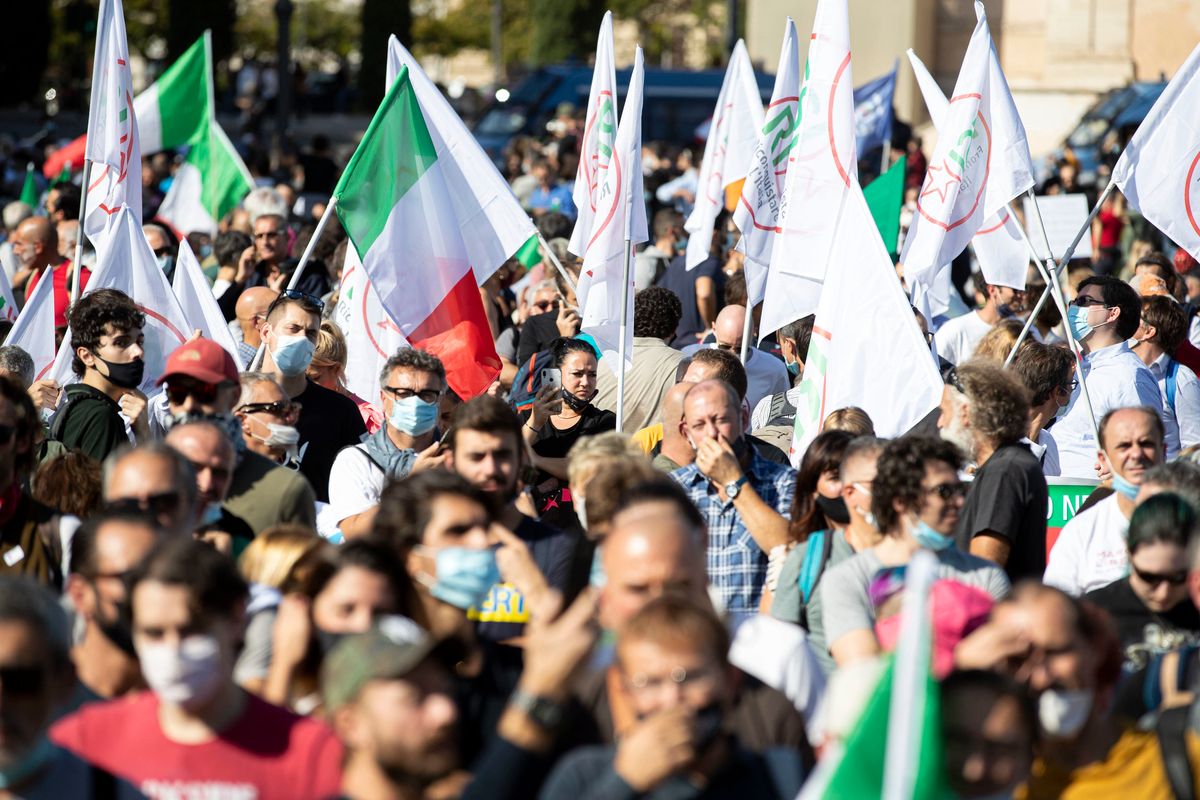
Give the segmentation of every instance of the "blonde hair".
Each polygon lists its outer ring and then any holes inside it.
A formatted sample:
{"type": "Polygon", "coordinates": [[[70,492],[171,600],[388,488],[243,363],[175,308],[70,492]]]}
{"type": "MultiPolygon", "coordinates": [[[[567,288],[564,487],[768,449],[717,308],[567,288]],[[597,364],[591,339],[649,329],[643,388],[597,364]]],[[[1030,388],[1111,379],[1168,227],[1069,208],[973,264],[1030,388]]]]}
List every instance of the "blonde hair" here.
{"type": "Polygon", "coordinates": [[[609,431],[599,434],[580,438],[571,449],[568,456],[568,483],[581,487],[604,463],[625,458],[647,460],[640,446],[627,435],[618,431],[609,431]]]}
{"type": "Polygon", "coordinates": [[[613,431],[580,439],[570,452],[568,471],[570,486],[585,494],[589,536],[600,536],[615,514],[622,495],[635,485],[651,480],[657,474],[639,445],[622,432],[613,431]]]}
{"type": "Polygon", "coordinates": [[[345,368],[348,356],[346,340],[344,334],[333,320],[323,320],[320,324],[314,353],[312,359],[313,364],[319,367],[323,367],[336,365],[345,368]]]}
{"type": "Polygon", "coordinates": [[[861,436],[874,436],[875,432],[872,421],[867,413],[859,407],[850,406],[834,410],[828,414],[822,427],[822,432],[837,431],[844,431],[856,437],[861,436]]]}
{"type": "MultiPolygon", "coordinates": [[[[983,336],[972,355],[972,359],[979,359],[1002,364],[1006,360],[1024,325],[1022,319],[1009,317],[998,322],[983,336]]],[[[1032,337],[1027,337],[1022,344],[1023,349],[1025,343],[1033,341],[1032,337]]]]}
{"type": "Polygon", "coordinates": [[[297,563],[306,555],[319,547],[325,541],[308,527],[296,524],[281,524],[265,529],[246,547],[239,560],[239,567],[242,575],[247,581],[278,589],[288,581],[297,563]]]}

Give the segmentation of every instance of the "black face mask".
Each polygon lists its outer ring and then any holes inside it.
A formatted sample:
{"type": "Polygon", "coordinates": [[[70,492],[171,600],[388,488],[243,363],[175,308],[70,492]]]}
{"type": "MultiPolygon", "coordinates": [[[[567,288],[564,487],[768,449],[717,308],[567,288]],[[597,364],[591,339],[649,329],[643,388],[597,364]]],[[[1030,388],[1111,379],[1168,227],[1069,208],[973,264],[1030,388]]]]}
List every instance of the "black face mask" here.
{"type": "Polygon", "coordinates": [[[317,650],[320,658],[323,661],[337,644],[345,638],[347,634],[330,632],[314,627],[313,631],[317,650]]]}
{"type": "Polygon", "coordinates": [[[816,504],[818,508],[827,519],[838,524],[844,525],[850,523],[850,516],[845,501],[841,496],[831,499],[818,494],[816,498],[816,504]]]}
{"type": "Polygon", "coordinates": [[[576,413],[582,413],[590,404],[590,400],[581,400],[572,394],[563,389],[561,395],[564,403],[576,413]]]}
{"type": "Polygon", "coordinates": [[[141,384],[144,373],[145,364],[143,359],[138,358],[126,363],[117,363],[109,361],[96,354],[97,360],[104,363],[108,370],[107,379],[117,387],[128,389],[135,389],[141,384]]]}
{"type": "Polygon", "coordinates": [[[99,611],[100,605],[100,597],[98,591],[93,584],[93,589],[97,602],[97,611],[94,617],[95,624],[105,638],[127,655],[136,660],[137,656],[132,637],[131,613],[127,603],[118,603],[116,609],[116,613],[113,618],[109,619],[104,618],[99,611]]]}
{"type": "Polygon", "coordinates": [[[713,703],[697,711],[693,723],[695,738],[695,747],[697,751],[702,750],[717,739],[723,731],[724,727],[723,712],[719,703],[713,703]]]}

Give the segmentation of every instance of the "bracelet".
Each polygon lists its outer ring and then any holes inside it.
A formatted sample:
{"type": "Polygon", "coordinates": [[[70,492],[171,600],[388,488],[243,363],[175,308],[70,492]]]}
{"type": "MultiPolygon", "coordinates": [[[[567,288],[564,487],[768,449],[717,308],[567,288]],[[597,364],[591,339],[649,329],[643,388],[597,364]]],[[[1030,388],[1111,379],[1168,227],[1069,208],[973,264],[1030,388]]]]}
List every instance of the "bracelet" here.
{"type": "Polygon", "coordinates": [[[536,433],[540,433],[541,428],[535,428],[526,421],[525,426],[527,428],[536,433]]]}

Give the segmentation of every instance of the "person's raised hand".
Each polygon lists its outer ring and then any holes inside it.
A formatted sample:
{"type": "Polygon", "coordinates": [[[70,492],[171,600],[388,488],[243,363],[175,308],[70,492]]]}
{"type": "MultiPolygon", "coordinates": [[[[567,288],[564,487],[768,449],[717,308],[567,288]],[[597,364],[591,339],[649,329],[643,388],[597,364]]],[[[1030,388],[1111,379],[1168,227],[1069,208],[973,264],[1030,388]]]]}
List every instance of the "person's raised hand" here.
{"type": "Polygon", "coordinates": [[[244,250],[239,258],[236,271],[233,282],[239,284],[244,284],[254,270],[256,261],[255,256],[255,246],[251,245],[244,250]]]}
{"type": "Polygon", "coordinates": [[[543,426],[548,422],[549,418],[561,410],[562,402],[559,388],[554,386],[543,386],[539,390],[534,400],[532,407],[529,425],[533,428],[540,431],[543,426]]]}
{"type": "Polygon", "coordinates": [[[34,382],[28,389],[28,393],[38,411],[46,409],[51,410],[57,408],[60,395],[60,388],[54,379],[43,379],[34,382]]]}
{"type": "Polygon", "coordinates": [[[304,595],[297,593],[289,593],[282,598],[278,607],[273,634],[273,643],[272,658],[279,660],[281,664],[294,668],[301,663],[307,654],[312,633],[310,602],[304,595]]]}
{"type": "Polygon", "coordinates": [[[148,418],[146,412],[148,403],[147,398],[142,392],[136,389],[128,389],[123,393],[118,401],[119,408],[130,421],[133,430],[138,439],[148,438],[149,434],[148,418]]]}
{"type": "Polygon", "coordinates": [[[579,332],[581,325],[581,319],[577,310],[562,303],[559,308],[556,320],[556,326],[560,335],[569,338],[574,336],[579,332]]]}
{"type": "Polygon", "coordinates": [[[497,565],[504,581],[512,584],[523,597],[531,617],[549,612],[551,617],[557,613],[557,608],[547,608],[543,598],[550,588],[543,574],[534,560],[527,544],[513,533],[497,523],[491,529],[501,545],[496,552],[497,565]]]}
{"type": "Polygon", "coordinates": [[[533,602],[539,607],[531,608],[530,619],[526,626],[522,673],[518,685],[522,690],[536,696],[562,701],[569,693],[572,679],[587,659],[599,635],[599,629],[596,619],[596,596],[593,590],[585,589],[568,609],[560,615],[563,597],[556,591],[549,589],[533,602]]]}
{"type": "Polygon", "coordinates": [[[613,770],[637,793],[646,793],[683,768],[694,759],[696,748],[694,740],[693,712],[686,706],[681,705],[652,716],[638,723],[618,744],[613,770]]]}
{"type": "Polygon", "coordinates": [[[1004,666],[1007,661],[1021,658],[1028,654],[1031,648],[1031,644],[1027,636],[1017,628],[994,621],[989,621],[959,641],[954,650],[954,664],[956,669],[972,669],[993,670],[1004,666]]]}
{"type": "Polygon", "coordinates": [[[723,486],[739,479],[742,475],[742,470],[732,446],[720,433],[716,439],[703,439],[697,444],[696,455],[696,464],[701,473],[717,486],[723,486]]]}
{"type": "Polygon", "coordinates": [[[430,446],[419,452],[411,467],[410,474],[414,474],[445,467],[450,451],[443,451],[440,441],[434,441],[430,446]]]}

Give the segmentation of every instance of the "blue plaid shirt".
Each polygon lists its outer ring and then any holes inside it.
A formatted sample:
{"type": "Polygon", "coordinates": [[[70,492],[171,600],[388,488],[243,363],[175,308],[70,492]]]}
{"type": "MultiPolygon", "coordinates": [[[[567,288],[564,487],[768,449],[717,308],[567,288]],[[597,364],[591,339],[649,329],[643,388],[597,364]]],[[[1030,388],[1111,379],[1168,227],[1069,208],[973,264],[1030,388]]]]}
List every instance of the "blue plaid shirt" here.
{"type": "MultiPolygon", "coordinates": [[[[718,591],[727,611],[737,613],[756,613],[766,578],[768,556],[754,540],[731,501],[722,501],[715,486],[692,464],[675,470],[671,475],[683,488],[706,521],[708,532],[707,565],[709,583],[718,591]]],[[[745,472],[752,487],[765,503],[785,517],[789,517],[795,493],[797,472],[790,467],[773,463],[752,452],[750,464],[745,472]]]]}

